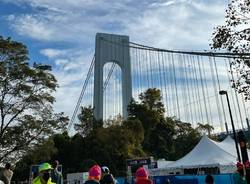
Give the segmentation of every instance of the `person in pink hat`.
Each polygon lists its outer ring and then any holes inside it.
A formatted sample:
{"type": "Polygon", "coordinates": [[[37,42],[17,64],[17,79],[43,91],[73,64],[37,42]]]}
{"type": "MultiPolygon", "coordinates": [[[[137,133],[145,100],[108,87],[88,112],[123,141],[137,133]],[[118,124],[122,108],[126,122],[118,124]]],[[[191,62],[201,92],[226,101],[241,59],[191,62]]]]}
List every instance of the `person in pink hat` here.
{"type": "Polygon", "coordinates": [[[238,162],[237,163],[236,165],[237,169],[236,171],[233,175],[233,179],[235,184],[247,184],[247,182],[244,175],[244,165],[242,163],[238,162]]]}
{"type": "Polygon", "coordinates": [[[136,172],[135,174],[136,178],[135,184],[150,184],[154,183],[147,177],[149,177],[148,173],[145,169],[144,167],[139,167],[136,172]]]}
{"type": "Polygon", "coordinates": [[[91,167],[88,172],[89,173],[88,180],[84,183],[87,184],[100,184],[101,174],[101,167],[99,165],[95,165],[91,167]]]}

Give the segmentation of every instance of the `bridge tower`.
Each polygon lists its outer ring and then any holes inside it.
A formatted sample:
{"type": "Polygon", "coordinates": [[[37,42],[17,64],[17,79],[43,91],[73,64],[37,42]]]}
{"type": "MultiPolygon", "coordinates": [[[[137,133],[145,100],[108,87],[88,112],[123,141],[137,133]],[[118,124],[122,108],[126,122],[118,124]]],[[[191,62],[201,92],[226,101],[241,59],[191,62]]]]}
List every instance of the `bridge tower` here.
{"type": "Polygon", "coordinates": [[[108,34],[102,33],[97,33],[96,36],[95,55],[94,78],[94,117],[98,120],[103,119],[103,69],[105,64],[109,62],[114,62],[121,68],[122,82],[122,108],[123,118],[127,118],[128,113],[127,112],[127,107],[132,97],[132,87],[131,72],[131,68],[129,46],[129,38],[128,36],[108,34]]]}

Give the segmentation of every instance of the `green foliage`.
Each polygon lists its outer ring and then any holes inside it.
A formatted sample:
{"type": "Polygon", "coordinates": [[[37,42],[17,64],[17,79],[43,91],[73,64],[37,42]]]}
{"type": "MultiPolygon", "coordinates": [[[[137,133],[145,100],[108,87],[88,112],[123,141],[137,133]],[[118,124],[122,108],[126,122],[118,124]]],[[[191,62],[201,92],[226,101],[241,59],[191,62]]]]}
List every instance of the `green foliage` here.
{"type": "Polygon", "coordinates": [[[144,149],[147,150],[148,153],[156,158],[164,158],[168,160],[171,158],[171,155],[173,151],[173,144],[174,128],[174,124],[170,124],[168,121],[164,121],[159,123],[158,123],[150,132],[149,136],[144,141],[144,149]]]}
{"type": "MultiPolygon", "coordinates": [[[[236,53],[249,53],[250,45],[250,27],[249,29],[250,18],[249,14],[250,10],[250,4],[249,0],[232,0],[228,5],[226,12],[225,18],[225,24],[223,25],[217,26],[213,35],[213,43],[211,44],[212,48],[217,49],[226,49],[231,52],[236,53]]],[[[250,84],[249,75],[250,59],[233,59],[231,65],[231,67],[236,69],[238,75],[239,72],[239,77],[233,82],[232,87],[236,88],[240,94],[242,91],[245,95],[246,99],[250,99],[250,84]]]]}
{"type": "Polygon", "coordinates": [[[149,88],[149,89],[139,95],[139,99],[141,100],[141,104],[147,109],[152,111],[157,112],[158,115],[162,117],[164,116],[165,109],[164,108],[164,104],[162,103],[162,99],[160,90],[155,88],[149,88]]]}
{"type": "Polygon", "coordinates": [[[112,118],[113,119],[110,118],[108,119],[103,122],[104,127],[108,127],[114,125],[122,125],[123,121],[124,121],[123,117],[119,114],[118,115],[112,118]]]}
{"type": "Polygon", "coordinates": [[[119,175],[125,175],[126,167],[125,159],[130,158],[139,157],[145,155],[142,149],[141,144],[143,137],[143,128],[141,124],[138,120],[129,120],[125,121],[123,125],[116,125],[110,126],[106,128],[100,128],[93,131],[91,135],[86,138],[86,143],[88,143],[85,148],[88,151],[85,157],[88,158],[92,158],[102,165],[108,165],[111,169],[114,174],[119,175]]]}
{"type": "MultiPolygon", "coordinates": [[[[69,137],[67,133],[59,134],[53,136],[54,148],[57,152],[50,152],[51,155],[45,158],[52,160],[58,159],[62,165],[63,163],[63,171],[64,175],[67,173],[88,171],[88,170],[93,164],[97,163],[101,165],[107,165],[115,176],[126,176],[126,159],[150,156],[154,156],[156,158],[164,158],[168,160],[176,160],[188,153],[198,142],[201,136],[197,129],[192,128],[191,124],[182,122],[172,117],[164,117],[164,111],[161,100],[159,90],[155,89],[150,89],[140,95],[140,102],[132,101],[129,106],[129,117],[126,121],[119,117],[118,118],[107,121],[104,127],[98,126],[92,129],[85,137],[80,132],[71,137],[69,137]]],[[[36,154],[37,156],[33,156],[34,160],[38,161],[42,159],[42,154],[36,154]]],[[[27,161],[27,163],[34,163],[34,161],[27,161]]],[[[92,116],[92,111],[88,111],[91,116],[92,116]]],[[[84,120],[88,120],[87,115],[84,120]]]]}
{"type": "Polygon", "coordinates": [[[205,124],[199,123],[197,124],[197,128],[196,128],[199,132],[203,134],[204,133],[208,133],[208,137],[209,136],[211,135],[211,131],[214,130],[214,127],[208,124],[209,123],[205,124]]]}
{"type": "Polygon", "coordinates": [[[92,130],[94,125],[94,109],[90,106],[86,107],[81,107],[81,111],[79,115],[78,114],[78,118],[80,122],[74,125],[75,130],[81,135],[83,136],[87,136],[92,130]]]}
{"type": "Polygon", "coordinates": [[[161,97],[160,90],[153,88],[152,90],[151,88],[142,93],[139,95],[140,102],[136,102],[135,100],[132,100],[128,106],[129,118],[132,119],[137,119],[141,121],[144,129],[145,137],[146,139],[149,135],[151,130],[155,128],[156,124],[157,124],[164,120],[164,106],[161,100],[161,97]]]}
{"type": "Polygon", "coordinates": [[[144,133],[143,150],[150,155],[159,158],[163,157],[168,159],[170,156],[170,154],[173,150],[173,146],[174,124],[169,123],[164,117],[165,110],[162,101],[160,90],[155,88],[151,89],[151,88],[140,94],[139,98],[141,102],[137,102],[132,100],[128,107],[129,115],[129,119],[137,119],[141,121],[144,129],[144,133]]]}
{"type": "Polygon", "coordinates": [[[56,153],[56,150],[53,139],[47,139],[49,140],[45,140],[44,143],[38,145],[37,144],[35,149],[29,151],[29,153],[22,158],[16,165],[14,174],[13,179],[13,180],[20,181],[24,181],[28,179],[29,177],[29,173],[32,165],[36,165],[42,163],[42,162],[46,162],[52,158],[52,155],[56,153]]]}
{"type": "Polygon", "coordinates": [[[57,82],[53,75],[45,71],[29,67],[28,62],[28,51],[25,45],[21,43],[13,41],[10,38],[6,39],[0,36],[0,149],[0,161],[15,161],[23,155],[35,145],[40,143],[47,137],[51,135],[56,131],[59,131],[65,128],[68,120],[68,118],[64,117],[63,113],[55,114],[53,111],[52,105],[55,100],[51,94],[56,90],[57,82]]]}
{"type": "Polygon", "coordinates": [[[184,156],[194,148],[199,141],[201,137],[201,135],[197,130],[197,129],[192,128],[191,124],[189,123],[182,122],[177,120],[170,119],[170,121],[175,121],[175,138],[174,140],[175,150],[171,157],[174,160],[176,160],[184,156]]]}

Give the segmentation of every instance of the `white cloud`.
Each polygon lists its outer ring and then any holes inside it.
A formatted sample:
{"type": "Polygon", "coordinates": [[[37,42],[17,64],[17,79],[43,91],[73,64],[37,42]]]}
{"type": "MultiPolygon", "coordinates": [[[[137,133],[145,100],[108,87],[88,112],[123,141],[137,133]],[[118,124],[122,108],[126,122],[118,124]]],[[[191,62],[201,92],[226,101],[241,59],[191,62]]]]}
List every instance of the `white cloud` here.
{"type": "Polygon", "coordinates": [[[40,52],[41,54],[48,57],[49,58],[57,58],[59,56],[64,56],[70,51],[66,50],[52,49],[42,49],[40,52]]]}
{"type": "Polygon", "coordinates": [[[221,23],[224,19],[224,4],[220,3],[205,3],[205,1],[186,1],[184,4],[179,1],[175,1],[175,3],[170,6],[160,6],[156,8],[147,10],[148,11],[143,12],[142,16],[138,16],[133,22],[127,24],[127,28],[126,33],[130,35],[133,40],[137,40],[148,45],[153,45],[158,47],[165,48],[185,49],[189,50],[194,49],[208,48],[209,40],[213,31],[213,27],[221,23]]]}
{"type": "Polygon", "coordinates": [[[42,40],[49,40],[51,39],[53,34],[54,34],[54,30],[53,29],[49,29],[47,28],[48,20],[46,21],[42,21],[40,17],[31,15],[25,15],[18,17],[13,15],[9,15],[9,20],[13,20],[13,24],[11,26],[15,29],[17,30],[20,35],[27,36],[32,38],[36,38],[42,40]]]}
{"type": "Polygon", "coordinates": [[[136,1],[119,1],[108,2],[104,0],[93,1],[87,0],[64,1],[54,0],[19,0],[20,2],[30,4],[34,9],[45,8],[45,10],[17,17],[13,20],[13,14],[12,17],[13,26],[19,34],[31,37],[39,40],[52,41],[63,41],[81,44],[94,44],[94,37],[96,32],[112,32],[120,34],[126,34],[130,35],[132,39],[138,42],[143,42],[151,45],[168,48],[181,48],[188,49],[192,47],[208,46],[208,42],[214,27],[223,21],[224,15],[225,3],[213,0],[209,2],[201,0],[186,0],[156,1],[153,2],[149,1],[140,2],[136,1]]]}

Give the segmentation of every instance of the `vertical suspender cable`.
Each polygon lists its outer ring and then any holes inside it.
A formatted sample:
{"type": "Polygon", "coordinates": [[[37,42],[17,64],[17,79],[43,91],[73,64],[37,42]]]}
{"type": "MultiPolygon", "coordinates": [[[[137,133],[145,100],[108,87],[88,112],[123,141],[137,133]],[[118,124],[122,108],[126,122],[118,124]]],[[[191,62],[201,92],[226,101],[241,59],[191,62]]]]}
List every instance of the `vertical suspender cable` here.
{"type": "MultiPolygon", "coordinates": [[[[198,72],[196,67],[194,71],[195,75],[195,79],[197,90],[197,95],[198,103],[200,108],[198,108],[200,114],[201,120],[200,124],[201,123],[204,123],[203,115],[202,110],[202,106],[200,100],[200,95],[201,97],[200,92],[199,88],[200,90],[199,85],[198,74],[197,74],[198,72]]],[[[196,66],[194,58],[194,56],[192,56],[193,66],[196,66]]],[[[198,59],[197,61],[199,62],[198,59]]]]}
{"type": "MultiPolygon", "coordinates": [[[[238,116],[235,105],[235,100],[232,94],[232,88],[230,85],[230,94],[232,98],[233,104],[234,109],[233,109],[235,114],[236,120],[237,128],[240,129],[239,125],[239,121],[238,116]]],[[[232,68],[230,59],[228,59],[229,67],[229,71],[232,77],[232,71],[233,73],[231,66],[232,68]]],[[[229,81],[229,85],[231,81],[232,82],[234,83],[233,77],[231,80],[230,77],[227,72],[228,79],[229,81]]],[[[227,63],[225,59],[225,63],[227,67],[227,63]]]]}
{"type": "Polygon", "coordinates": [[[204,102],[205,110],[206,118],[207,122],[205,123],[209,123],[209,120],[207,110],[207,106],[205,97],[205,93],[204,88],[203,79],[201,71],[200,61],[200,57],[198,55],[197,58],[199,70],[200,80],[202,88],[202,93],[204,102]]]}
{"type": "Polygon", "coordinates": [[[221,114],[219,106],[218,94],[217,96],[218,92],[218,90],[216,84],[215,76],[212,60],[210,56],[209,58],[210,72],[212,77],[213,87],[214,91],[215,99],[217,103],[216,102],[218,113],[219,121],[221,127],[221,131],[223,127],[221,125],[222,125],[221,122],[222,122],[221,118],[221,114]]]}
{"type": "MultiPolygon", "coordinates": [[[[183,75],[181,77],[180,75],[181,91],[180,89],[182,96],[183,112],[185,119],[186,122],[188,122],[188,118],[189,120],[188,115],[189,113],[187,107],[186,107],[188,103],[186,100],[187,100],[187,97],[185,95],[186,90],[185,87],[185,76],[183,75]]],[[[178,64],[180,69],[179,70],[181,74],[184,74],[186,73],[182,70],[184,70],[183,61],[181,55],[178,55],[178,64]]]]}
{"type": "MultiPolygon", "coordinates": [[[[246,119],[247,117],[247,113],[245,104],[244,97],[242,93],[240,93],[241,97],[242,104],[245,116],[246,119]]],[[[239,78],[239,72],[237,69],[237,74],[236,72],[237,75],[238,80],[239,78]]],[[[248,123],[247,121],[246,123],[248,123]]],[[[243,121],[242,122],[243,124],[243,121]]],[[[248,125],[247,126],[248,128],[248,125]]],[[[244,128],[244,127],[243,126],[243,128],[244,128]]]]}
{"type": "MultiPolygon", "coordinates": [[[[205,86],[206,92],[205,92],[207,95],[207,99],[209,111],[210,117],[210,123],[208,121],[209,125],[211,122],[212,126],[213,126],[212,116],[211,107],[210,99],[208,89],[208,84],[206,83],[208,83],[205,77],[206,75],[207,77],[206,73],[207,75],[207,70],[205,68],[203,63],[202,67],[203,65],[202,69],[203,67],[203,75],[205,79],[205,86]]],[[[210,62],[210,60],[207,61],[210,62]]]]}
{"type": "Polygon", "coordinates": [[[177,112],[177,116],[180,120],[180,111],[179,108],[180,110],[178,97],[177,88],[177,84],[176,73],[174,61],[174,56],[172,52],[172,63],[174,75],[174,80],[175,92],[176,98],[177,112]]]}
{"type": "Polygon", "coordinates": [[[167,74],[166,79],[167,77],[168,91],[169,93],[168,94],[169,108],[168,106],[169,115],[170,117],[174,115],[173,114],[172,112],[174,105],[173,106],[172,88],[173,90],[172,86],[171,75],[172,77],[171,73],[171,69],[170,71],[171,65],[171,57],[169,53],[166,53],[165,56],[165,58],[167,62],[167,68],[168,70],[166,74],[167,74]]]}
{"type": "Polygon", "coordinates": [[[139,64],[140,61],[138,57],[138,50],[139,49],[135,48],[135,61],[132,63],[134,63],[133,67],[135,68],[136,72],[134,81],[136,81],[135,84],[137,82],[138,85],[136,86],[137,88],[137,93],[135,93],[135,96],[138,96],[140,92],[139,93],[140,89],[140,78],[138,66],[140,65],[136,63],[138,62],[139,64]]]}
{"type": "Polygon", "coordinates": [[[142,59],[143,67],[143,71],[142,75],[146,75],[147,76],[142,78],[144,78],[144,85],[143,83],[144,88],[143,90],[144,92],[146,88],[149,88],[149,76],[151,75],[148,75],[148,68],[147,64],[148,66],[147,59],[147,52],[148,51],[144,50],[142,52],[142,59]]]}
{"type": "Polygon", "coordinates": [[[190,55],[185,56],[187,57],[188,65],[190,69],[191,78],[190,82],[191,86],[191,90],[193,102],[194,110],[196,118],[196,122],[198,122],[199,118],[199,112],[198,114],[197,109],[199,109],[198,104],[196,107],[195,102],[197,98],[195,98],[195,90],[196,92],[195,85],[195,77],[193,69],[193,64],[192,66],[190,55]]]}
{"type": "MultiPolygon", "coordinates": [[[[219,90],[216,89],[217,93],[218,96],[218,91],[222,90],[221,89],[219,78],[218,73],[216,61],[214,57],[213,56],[213,60],[216,76],[217,82],[219,90]]],[[[220,101],[222,105],[222,109],[224,120],[225,124],[226,123],[226,119],[225,110],[223,102],[222,97],[223,96],[219,95],[220,97],[220,101]]],[[[222,132],[224,130],[223,127],[223,126],[222,122],[220,122],[222,124],[220,124],[222,132]]],[[[219,105],[218,108],[219,106],[218,111],[221,112],[220,107],[219,105]]],[[[220,119],[220,121],[223,121],[221,119],[220,119]]]]}
{"type": "Polygon", "coordinates": [[[190,78],[189,75],[191,75],[187,72],[188,68],[187,65],[188,65],[187,61],[188,63],[188,60],[186,60],[186,55],[183,55],[184,66],[186,67],[184,67],[186,79],[186,86],[188,99],[187,99],[188,101],[190,114],[192,126],[194,122],[192,107],[191,101],[191,97],[190,93],[191,93],[189,82],[190,84],[189,79],[190,78]]]}
{"type": "MultiPolygon", "coordinates": [[[[155,81],[157,81],[156,84],[157,82],[156,88],[161,90],[161,95],[162,93],[161,78],[161,68],[159,68],[157,67],[158,69],[157,71],[156,67],[155,68],[154,70],[156,75],[157,80],[155,81]]],[[[155,54],[154,55],[153,66],[156,66],[160,66],[159,57],[159,51],[154,51],[155,54]]]]}
{"type": "Polygon", "coordinates": [[[146,77],[144,77],[144,87],[143,91],[145,91],[148,87],[149,89],[149,81],[150,83],[149,79],[150,75],[148,73],[148,65],[147,67],[148,63],[147,58],[147,53],[148,51],[143,50],[142,55],[142,61],[144,66],[143,67],[144,70],[142,74],[145,75],[146,73],[146,77]]]}
{"type": "Polygon", "coordinates": [[[158,70],[159,74],[159,79],[161,92],[162,98],[163,101],[164,97],[163,99],[164,94],[162,80],[162,69],[161,71],[162,67],[160,63],[160,52],[157,52],[157,58],[159,69],[158,67],[159,72],[158,70]]]}
{"type": "MultiPolygon", "coordinates": [[[[138,49],[139,53],[138,52],[139,60],[139,78],[141,90],[140,88],[141,91],[138,93],[140,94],[143,89],[144,84],[143,83],[143,79],[141,79],[142,75],[142,71],[140,70],[144,69],[143,65],[144,66],[142,63],[143,61],[142,60],[142,56],[141,52],[143,51],[139,50],[138,49]]],[[[138,98],[138,97],[139,96],[135,97],[138,98]]]]}
{"type": "Polygon", "coordinates": [[[153,70],[152,65],[151,61],[152,63],[152,58],[151,51],[148,51],[149,55],[149,63],[150,77],[150,81],[149,85],[150,83],[149,87],[151,88],[155,87],[153,86],[153,82],[154,78],[153,80],[153,74],[152,70],[153,70]]]}
{"type": "Polygon", "coordinates": [[[167,116],[169,115],[168,108],[169,110],[168,99],[168,95],[169,95],[167,90],[167,86],[165,85],[169,84],[167,80],[168,80],[166,76],[166,69],[164,57],[163,52],[161,52],[162,63],[163,75],[164,78],[163,79],[165,94],[164,92],[165,100],[165,104],[166,114],[167,116]]]}
{"type": "MultiPolygon", "coordinates": [[[[242,129],[244,129],[242,117],[241,113],[241,109],[240,109],[238,97],[236,89],[234,88],[235,89],[234,92],[237,104],[239,114],[241,123],[242,129]]],[[[232,80],[235,81],[232,68],[232,64],[230,64],[230,68],[231,72],[232,80]]]]}
{"type": "Polygon", "coordinates": [[[182,97],[183,107],[183,111],[185,115],[185,121],[188,122],[189,122],[189,114],[190,114],[188,110],[188,103],[186,93],[187,89],[186,88],[186,81],[184,67],[184,63],[182,59],[182,55],[178,55],[178,61],[179,59],[178,65],[179,63],[179,69],[180,67],[179,71],[181,75],[179,78],[179,80],[181,84],[182,89],[179,91],[182,91],[182,97]]]}
{"type": "Polygon", "coordinates": [[[169,74],[170,84],[171,84],[170,86],[171,90],[170,88],[171,93],[171,97],[170,99],[172,103],[172,107],[170,107],[171,113],[172,111],[172,116],[176,116],[177,118],[176,113],[177,108],[176,105],[176,100],[174,94],[174,74],[171,72],[173,72],[172,57],[171,58],[172,54],[168,54],[169,62],[170,60],[169,65],[169,69],[170,67],[169,74]]]}
{"type": "MultiPolygon", "coordinates": [[[[221,127],[221,131],[223,127],[221,125],[222,125],[221,122],[222,122],[221,119],[221,114],[219,106],[218,91],[216,84],[215,75],[212,61],[211,57],[207,58],[209,59],[210,73],[211,73],[213,86],[214,91],[215,99],[217,103],[216,102],[218,113],[219,121],[221,127]]],[[[213,122],[212,120],[212,124],[213,126],[213,122]]]]}

